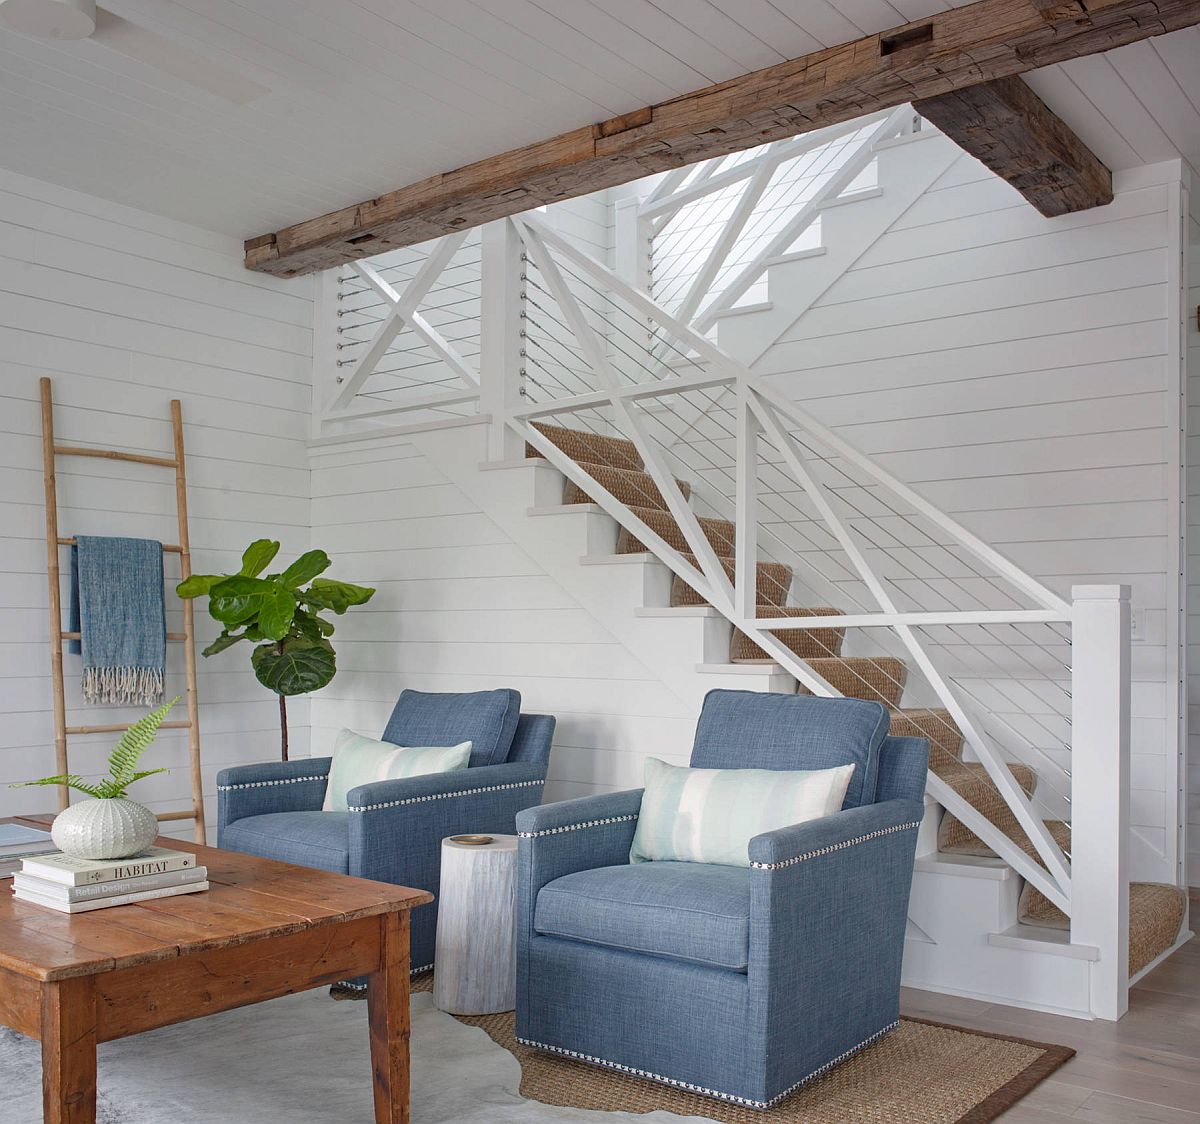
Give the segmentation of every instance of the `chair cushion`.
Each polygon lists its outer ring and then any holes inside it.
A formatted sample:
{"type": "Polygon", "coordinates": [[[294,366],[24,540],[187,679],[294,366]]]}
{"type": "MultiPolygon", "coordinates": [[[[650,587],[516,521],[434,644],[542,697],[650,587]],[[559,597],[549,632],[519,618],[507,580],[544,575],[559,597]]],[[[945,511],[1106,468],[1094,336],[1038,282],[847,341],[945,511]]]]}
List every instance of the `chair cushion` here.
{"type": "Polygon", "coordinates": [[[852,763],[825,770],[705,769],[678,767],[651,757],[645,760],[645,786],[630,855],[631,862],[675,860],[683,862],[750,867],[749,844],[754,836],[835,814],[840,810],[855,767],[852,763]]]}
{"type": "Polygon", "coordinates": [[[433,693],[405,690],[401,693],[381,739],[398,745],[449,746],[469,739],[472,743],[470,767],[505,763],[512,743],[520,713],[521,695],[510,688],[488,691],[457,693],[433,693]]]}
{"type": "Polygon", "coordinates": [[[842,807],[847,809],[875,802],[880,749],[888,729],[889,713],[881,703],[863,700],[745,691],[713,690],[706,695],[697,727],[690,764],[697,768],[819,770],[852,763],[856,765],[842,807]]]}
{"type": "Polygon", "coordinates": [[[296,811],[252,816],[237,820],[225,826],[220,835],[219,846],[223,848],[336,873],[349,873],[349,816],[348,812],[296,811]]]}
{"type": "Polygon", "coordinates": [[[539,890],[535,910],[534,929],[541,934],[665,957],[743,973],[747,971],[749,944],[750,869],[736,867],[666,861],[589,869],[556,879],[539,890]]]}
{"type": "Polygon", "coordinates": [[[472,746],[469,740],[453,746],[437,747],[400,746],[364,737],[344,728],[336,737],[323,806],[324,811],[348,811],[347,795],[351,789],[377,781],[413,777],[467,769],[472,746]]]}

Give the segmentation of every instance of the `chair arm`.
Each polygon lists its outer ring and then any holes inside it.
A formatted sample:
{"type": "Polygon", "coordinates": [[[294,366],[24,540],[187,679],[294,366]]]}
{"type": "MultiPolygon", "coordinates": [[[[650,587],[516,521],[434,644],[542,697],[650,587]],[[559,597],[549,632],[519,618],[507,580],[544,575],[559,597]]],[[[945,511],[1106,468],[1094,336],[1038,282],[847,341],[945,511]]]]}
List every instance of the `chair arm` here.
{"type": "Polygon", "coordinates": [[[924,810],[922,803],[904,800],[893,800],[847,810],[822,818],[764,833],[752,838],[748,847],[752,869],[786,869],[836,851],[869,842],[878,837],[916,829],[920,824],[924,810]]]}
{"type": "Polygon", "coordinates": [[[453,834],[514,834],[517,813],[541,799],[545,775],[544,763],[507,763],[408,778],[371,782],[348,791],[351,875],[415,886],[436,892],[442,839],[453,834]]]}
{"type": "Polygon", "coordinates": [[[332,758],[319,758],[301,758],[284,762],[270,762],[222,769],[217,776],[218,810],[218,832],[230,823],[245,817],[280,812],[320,810],[323,802],[332,758]]]}
{"type": "Polygon", "coordinates": [[[863,1017],[864,1036],[898,1017],[899,982],[918,828],[924,812],[921,802],[893,800],[861,807],[754,837],[750,843],[751,879],[749,975],[753,1000],[773,1034],[803,1033],[802,1019],[847,1010],[850,996],[857,1016],[863,1017]]]}
{"type": "Polygon", "coordinates": [[[559,877],[582,870],[627,863],[641,805],[642,789],[637,789],[574,799],[527,809],[517,816],[518,848],[518,916],[532,918],[532,908],[541,887],[559,877]]]}

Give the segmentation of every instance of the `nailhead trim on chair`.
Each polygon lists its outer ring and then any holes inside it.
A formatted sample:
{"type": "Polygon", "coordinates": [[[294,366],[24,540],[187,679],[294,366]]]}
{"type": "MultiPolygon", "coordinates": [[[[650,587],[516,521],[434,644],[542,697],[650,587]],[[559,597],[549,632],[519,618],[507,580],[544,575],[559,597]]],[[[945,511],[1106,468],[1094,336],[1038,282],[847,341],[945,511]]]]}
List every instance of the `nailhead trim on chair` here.
{"type": "Polygon", "coordinates": [[[312,776],[302,776],[252,782],[247,782],[231,785],[217,786],[217,791],[225,792],[283,785],[313,781],[326,781],[328,778],[327,774],[312,776]]]}
{"type": "Polygon", "coordinates": [[[824,847],[773,863],[750,862],[751,869],[774,870],[789,867],[810,859],[843,850],[855,845],[880,837],[907,830],[914,829],[920,826],[920,820],[877,830],[861,836],[824,847]]]}
{"type": "Polygon", "coordinates": [[[360,813],[438,800],[472,795],[483,793],[539,786],[545,783],[541,779],[532,781],[520,782],[433,794],[407,798],[364,806],[350,806],[348,810],[352,813],[360,813]]]}
{"type": "Polygon", "coordinates": [[[803,1086],[819,1077],[899,1026],[898,1020],[873,1034],[860,1043],[817,1069],[768,1101],[759,1101],[718,1091],[582,1053],[517,1036],[517,1041],[523,1045],[582,1061],[694,1093],[761,1110],[769,1109],[803,1086]]]}
{"type": "Polygon", "coordinates": [[[632,821],[638,819],[638,813],[626,815],[592,820],[529,832],[518,832],[519,838],[532,838],[552,835],[599,826],[632,821]]]}

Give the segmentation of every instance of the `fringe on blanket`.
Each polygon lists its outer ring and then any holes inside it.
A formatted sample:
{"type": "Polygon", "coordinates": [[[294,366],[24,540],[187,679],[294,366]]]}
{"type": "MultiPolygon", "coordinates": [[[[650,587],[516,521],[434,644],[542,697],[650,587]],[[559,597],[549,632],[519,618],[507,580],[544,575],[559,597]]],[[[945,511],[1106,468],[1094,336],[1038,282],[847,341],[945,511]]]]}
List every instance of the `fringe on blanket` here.
{"type": "Polygon", "coordinates": [[[162,701],[164,693],[164,672],[160,669],[122,667],[118,668],[88,668],[84,670],[82,687],[85,701],[89,703],[132,704],[151,705],[162,701]]]}

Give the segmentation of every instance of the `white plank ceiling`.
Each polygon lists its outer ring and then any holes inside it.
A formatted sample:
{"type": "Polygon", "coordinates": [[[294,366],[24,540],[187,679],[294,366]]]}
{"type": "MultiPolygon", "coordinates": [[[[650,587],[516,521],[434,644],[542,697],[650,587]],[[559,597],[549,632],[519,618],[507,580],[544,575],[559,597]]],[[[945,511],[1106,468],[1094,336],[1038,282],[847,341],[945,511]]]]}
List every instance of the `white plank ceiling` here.
{"type": "MultiPolygon", "coordinates": [[[[202,69],[195,85],[117,51],[118,39],[55,44],[0,30],[0,166],[241,238],[263,233],[510,148],[952,6],[947,0],[105,0],[118,16],[186,51],[202,69]],[[241,103],[223,74],[249,81],[255,97],[241,103]]],[[[1194,29],[1034,74],[1030,83],[1113,168],[1183,156],[1200,169],[1200,30],[1194,29]]]]}

